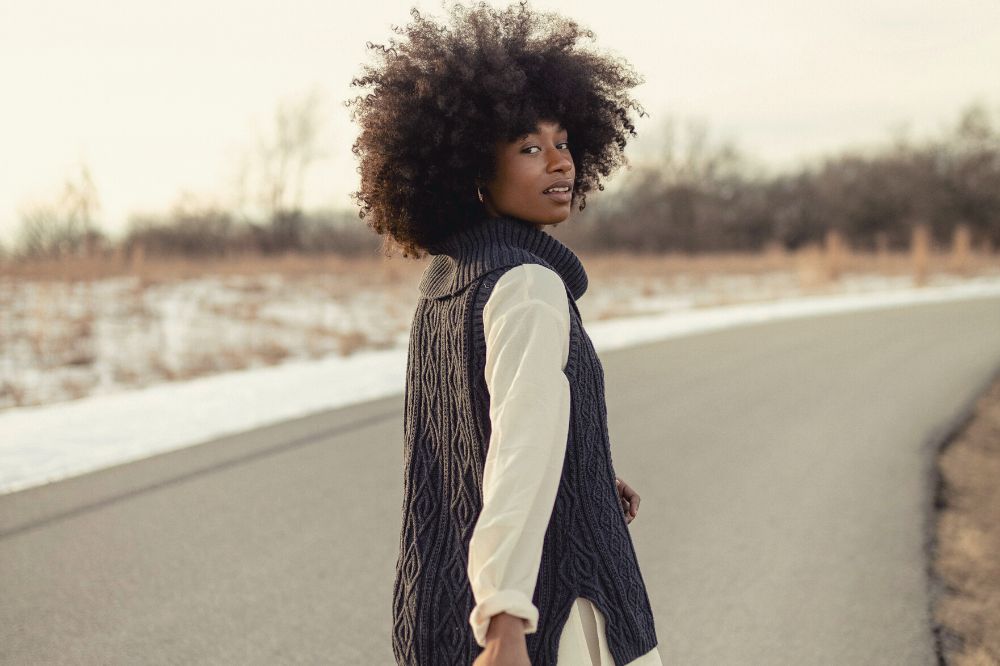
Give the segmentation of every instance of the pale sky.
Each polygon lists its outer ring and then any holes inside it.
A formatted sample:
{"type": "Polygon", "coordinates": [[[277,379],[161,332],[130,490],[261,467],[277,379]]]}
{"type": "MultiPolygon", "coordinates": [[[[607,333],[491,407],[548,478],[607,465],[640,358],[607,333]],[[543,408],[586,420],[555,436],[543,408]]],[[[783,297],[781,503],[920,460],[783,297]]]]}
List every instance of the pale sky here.
{"type": "MultiPolygon", "coordinates": [[[[253,148],[256,136],[271,131],[277,105],[318,90],[324,103],[322,146],[330,156],[312,167],[305,191],[308,207],[351,208],[348,193],[357,187],[356,161],[349,150],[357,131],[342,100],[359,93],[348,85],[368,56],[365,41],[384,42],[392,35],[390,25],[408,23],[410,6],[439,17],[444,13],[439,2],[381,0],[377,2],[242,0],[105,1],[83,0],[5,0],[0,7],[0,83],[4,97],[0,113],[0,241],[12,239],[22,207],[53,199],[78,163],[89,165],[100,197],[100,226],[114,236],[122,230],[129,212],[165,212],[185,191],[197,198],[229,200],[240,154],[253,148]]],[[[917,139],[955,123],[961,109],[978,100],[1000,110],[1000,0],[841,0],[837,2],[723,0],[711,3],[647,0],[558,2],[533,0],[534,8],[557,11],[595,30],[597,47],[626,58],[647,81],[632,92],[651,116],[638,121],[639,143],[667,116],[704,119],[715,139],[731,138],[747,154],[779,169],[825,152],[886,141],[893,129],[906,124],[917,139]]]]}

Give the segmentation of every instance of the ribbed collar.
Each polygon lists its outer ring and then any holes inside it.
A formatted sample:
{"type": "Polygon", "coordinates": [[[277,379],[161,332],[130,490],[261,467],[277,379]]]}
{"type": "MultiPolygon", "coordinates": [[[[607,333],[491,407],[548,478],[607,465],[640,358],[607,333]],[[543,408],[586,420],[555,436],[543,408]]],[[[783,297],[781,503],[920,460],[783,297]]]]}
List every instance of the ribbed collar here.
{"type": "Polygon", "coordinates": [[[585,293],[588,283],[587,275],[581,262],[574,252],[550,234],[519,218],[505,216],[484,219],[448,236],[440,242],[427,248],[433,258],[425,270],[419,286],[420,292],[429,298],[437,298],[456,293],[478,277],[497,268],[525,263],[539,263],[535,259],[559,273],[576,301],[585,293]]]}

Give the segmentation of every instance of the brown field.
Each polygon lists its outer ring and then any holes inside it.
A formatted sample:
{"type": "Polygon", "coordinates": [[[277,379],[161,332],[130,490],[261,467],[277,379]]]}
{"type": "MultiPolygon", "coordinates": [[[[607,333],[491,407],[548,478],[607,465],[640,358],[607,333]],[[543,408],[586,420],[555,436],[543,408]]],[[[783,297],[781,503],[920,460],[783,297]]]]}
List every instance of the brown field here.
{"type": "MultiPolygon", "coordinates": [[[[624,276],[668,278],[679,274],[697,278],[721,274],[762,274],[774,272],[794,272],[803,288],[819,288],[845,274],[899,276],[912,275],[918,284],[934,274],[949,274],[966,277],[997,273],[1000,269],[1000,253],[973,250],[958,242],[952,250],[932,250],[915,234],[914,250],[909,252],[855,252],[848,249],[833,234],[824,246],[811,245],[791,253],[775,246],[762,253],[720,253],[697,255],[671,253],[659,255],[625,253],[579,254],[592,282],[624,276]]],[[[278,274],[290,277],[322,274],[363,275],[373,283],[397,284],[417,280],[428,259],[386,258],[380,255],[358,258],[324,255],[287,254],[275,256],[246,255],[204,260],[150,257],[127,260],[119,256],[97,257],[76,257],[28,262],[0,262],[0,278],[77,281],[129,275],[140,276],[144,281],[156,282],[214,275],[243,275],[278,274]]]]}
{"type": "MultiPolygon", "coordinates": [[[[0,262],[0,410],[80,398],[100,391],[117,390],[290,361],[394,346],[405,336],[422,272],[428,261],[380,256],[349,258],[333,255],[236,256],[211,260],[147,257],[138,252],[131,257],[67,257],[58,261],[0,262]]],[[[957,243],[955,251],[935,252],[915,233],[913,252],[852,253],[831,233],[824,247],[811,246],[793,253],[774,248],[762,253],[641,255],[624,253],[580,254],[592,285],[579,306],[587,322],[659,312],[773,300],[801,296],[951,282],[978,276],[1000,275],[1000,254],[971,251],[967,243],[957,243]]]]}

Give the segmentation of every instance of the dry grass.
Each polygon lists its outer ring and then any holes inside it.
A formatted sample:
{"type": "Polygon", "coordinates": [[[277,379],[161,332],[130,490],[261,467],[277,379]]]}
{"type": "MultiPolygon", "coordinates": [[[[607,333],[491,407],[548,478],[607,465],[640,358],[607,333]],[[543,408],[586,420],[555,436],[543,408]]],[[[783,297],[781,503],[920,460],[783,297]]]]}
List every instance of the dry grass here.
{"type": "Polygon", "coordinates": [[[699,279],[721,274],[761,275],[774,272],[792,272],[797,274],[803,287],[819,287],[833,282],[848,273],[890,276],[914,276],[918,274],[952,274],[969,276],[1000,272],[1000,254],[969,251],[958,260],[952,252],[929,253],[918,260],[909,252],[854,252],[838,246],[832,257],[818,245],[810,245],[793,252],[787,252],[774,248],[762,253],[722,253],[706,255],[687,255],[676,253],[657,255],[637,255],[629,253],[614,253],[580,256],[592,281],[635,275],[665,278],[680,275],[687,275],[699,279]]]}
{"type": "Polygon", "coordinates": [[[936,521],[934,571],[947,590],[935,602],[934,614],[945,662],[962,666],[1000,664],[1000,528],[1000,422],[1000,378],[977,402],[973,418],[959,434],[946,445],[938,460],[942,483],[941,505],[936,521]]]}
{"type": "Polygon", "coordinates": [[[142,286],[207,276],[254,275],[273,274],[296,278],[327,274],[340,275],[365,275],[370,284],[398,284],[421,272],[425,262],[399,258],[387,259],[379,255],[368,257],[353,258],[330,254],[323,255],[286,254],[277,256],[241,255],[224,258],[198,259],[148,257],[140,261],[127,261],[120,257],[69,257],[59,260],[41,260],[30,262],[0,262],[0,278],[67,281],[82,281],[125,276],[138,276],[142,286]]]}
{"type": "MultiPolygon", "coordinates": [[[[836,232],[829,232],[822,245],[813,244],[790,253],[773,244],[761,253],[736,252],[689,255],[680,253],[638,254],[629,252],[579,253],[592,279],[631,275],[668,277],[682,274],[699,277],[715,274],[761,274],[778,271],[791,271],[798,274],[804,285],[821,285],[835,280],[847,272],[900,276],[912,275],[919,281],[934,273],[976,275],[1000,269],[1000,254],[970,248],[968,229],[959,226],[951,249],[932,249],[926,227],[915,228],[911,252],[859,252],[851,250],[836,232]]],[[[0,277],[64,281],[81,281],[123,276],[138,276],[142,287],[165,282],[215,275],[223,276],[236,275],[255,276],[269,274],[300,278],[322,275],[363,275],[369,285],[391,285],[410,284],[418,279],[428,259],[386,258],[380,255],[356,258],[327,255],[286,254],[278,256],[243,255],[217,259],[151,258],[129,262],[119,257],[74,257],[25,263],[0,262],[0,277]]],[[[251,292],[263,288],[250,282],[245,288],[251,292]]]]}
{"type": "MultiPolygon", "coordinates": [[[[849,250],[836,234],[828,234],[825,246],[810,245],[791,253],[774,246],[759,254],[735,253],[703,255],[666,254],[662,255],[636,255],[628,253],[611,253],[581,256],[592,284],[606,285],[623,282],[637,284],[643,295],[690,293],[697,296],[695,307],[711,307],[747,302],[743,296],[730,293],[731,286],[719,279],[724,276],[740,276],[763,299],[770,300],[796,295],[821,295],[842,291],[841,280],[851,276],[878,276],[908,280],[916,286],[928,284],[931,275],[951,275],[958,278],[1000,274],[1000,255],[988,252],[975,252],[966,246],[958,252],[932,252],[921,250],[917,254],[902,252],[854,252],[849,250]]],[[[596,320],[647,314],[641,310],[633,310],[627,302],[609,303],[589,314],[596,320]]]]}
{"type": "Polygon", "coordinates": [[[341,355],[349,355],[355,351],[364,348],[369,339],[362,331],[350,331],[350,332],[339,335],[340,351],[341,355]]]}
{"type": "Polygon", "coordinates": [[[7,379],[0,380],[0,401],[17,406],[22,406],[28,403],[28,391],[23,385],[7,379]]]}

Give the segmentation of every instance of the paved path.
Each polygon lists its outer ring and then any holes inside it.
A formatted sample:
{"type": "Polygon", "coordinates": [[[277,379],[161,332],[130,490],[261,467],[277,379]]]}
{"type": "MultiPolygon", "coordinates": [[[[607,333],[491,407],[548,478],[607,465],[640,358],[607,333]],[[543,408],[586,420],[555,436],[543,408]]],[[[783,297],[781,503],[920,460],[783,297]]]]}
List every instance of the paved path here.
{"type": "MultiPolygon", "coordinates": [[[[654,608],[661,651],[667,664],[720,666],[730,664],[933,664],[924,555],[933,449],[1000,366],[1000,299],[993,298],[753,325],[603,354],[616,469],[643,497],[641,512],[631,528],[654,608]]],[[[0,497],[0,664],[391,664],[390,613],[401,504],[401,396],[329,412],[0,497]]]]}

